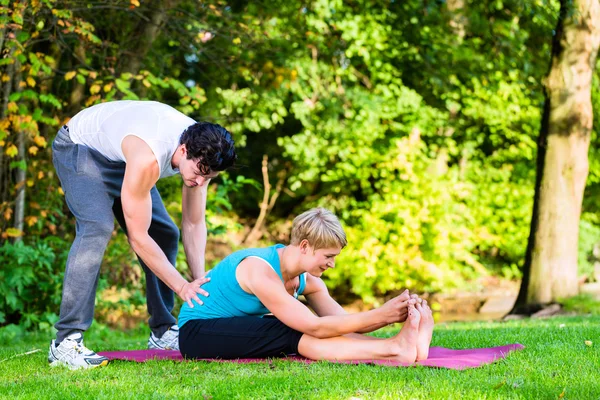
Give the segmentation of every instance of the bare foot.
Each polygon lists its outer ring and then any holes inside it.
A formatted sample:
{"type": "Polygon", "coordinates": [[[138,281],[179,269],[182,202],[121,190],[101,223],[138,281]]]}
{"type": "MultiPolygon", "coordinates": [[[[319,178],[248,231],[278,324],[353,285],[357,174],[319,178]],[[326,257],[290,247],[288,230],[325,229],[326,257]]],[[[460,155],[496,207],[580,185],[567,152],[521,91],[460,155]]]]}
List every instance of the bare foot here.
{"type": "Polygon", "coordinates": [[[392,340],[396,346],[395,352],[396,354],[395,359],[402,362],[415,362],[417,355],[417,347],[419,336],[419,325],[421,317],[419,313],[413,305],[409,305],[407,318],[401,330],[392,340]]]}
{"type": "Polygon", "coordinates": [[[421,317],[419,327],[419,331],[417,343],[417,354],[416,361],[425,360],[428,358],[429,349],[432,338],[433,329],[434,325],[434,321],[431,309],[428,305],[427,301],[423,300],[422,304],[418,303],[415,306],[421,317]]]}

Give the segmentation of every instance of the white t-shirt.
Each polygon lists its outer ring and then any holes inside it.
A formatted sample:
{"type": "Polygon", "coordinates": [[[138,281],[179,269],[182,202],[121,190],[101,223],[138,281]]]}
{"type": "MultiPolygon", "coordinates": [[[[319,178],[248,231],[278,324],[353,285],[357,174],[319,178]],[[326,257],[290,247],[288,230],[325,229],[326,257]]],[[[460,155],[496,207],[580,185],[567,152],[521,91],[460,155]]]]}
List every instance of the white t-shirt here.
{"type": "Polygon", "coordinates": [[[74,116],[68,123],[70,138],[74,143],[84,145],[97,151],[112,161],[126,161],[121,146],[123,139],[129,135],[137,136],[147,143],[156,157],[159,165],[161,178],[174,175],[179,172],[171,166],[171,160],[179,144],[180,137],[184,130],[196,122],[170,106],[155,101],[136,101],[124,100],[98,104],[83,110],[74,116]]]}

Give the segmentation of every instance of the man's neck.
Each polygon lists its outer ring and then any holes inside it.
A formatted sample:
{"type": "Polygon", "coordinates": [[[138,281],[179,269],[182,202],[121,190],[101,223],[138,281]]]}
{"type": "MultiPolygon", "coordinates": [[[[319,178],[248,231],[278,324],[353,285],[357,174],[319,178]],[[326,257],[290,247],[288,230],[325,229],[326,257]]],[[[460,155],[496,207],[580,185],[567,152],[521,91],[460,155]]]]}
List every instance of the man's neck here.
{"type": "Polygon", "coordinates": [[[171,164],[172,168],[176,170],[179,169],[179,166],[181,159],[182,156],[180,150],[180,146],[178,146],[175,152],[171,158],[171,164]]]}

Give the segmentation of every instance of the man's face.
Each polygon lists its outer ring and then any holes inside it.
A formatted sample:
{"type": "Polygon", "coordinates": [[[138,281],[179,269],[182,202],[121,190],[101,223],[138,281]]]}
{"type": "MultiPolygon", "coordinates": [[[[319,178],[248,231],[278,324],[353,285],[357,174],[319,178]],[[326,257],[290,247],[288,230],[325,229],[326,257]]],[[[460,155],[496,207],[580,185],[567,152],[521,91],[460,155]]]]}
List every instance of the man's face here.
{"type": "Polygon", "coordinates": [[[209,180],[217,176],[220,172],[212,172],[207,175],[202,175],[198,168],[198,159],[188,159],[184,157],[181,161],[179,165],[179,171],[182,177],[185,186],[192,188],[192,187],[201,186],[205,185],[209,180]]]}

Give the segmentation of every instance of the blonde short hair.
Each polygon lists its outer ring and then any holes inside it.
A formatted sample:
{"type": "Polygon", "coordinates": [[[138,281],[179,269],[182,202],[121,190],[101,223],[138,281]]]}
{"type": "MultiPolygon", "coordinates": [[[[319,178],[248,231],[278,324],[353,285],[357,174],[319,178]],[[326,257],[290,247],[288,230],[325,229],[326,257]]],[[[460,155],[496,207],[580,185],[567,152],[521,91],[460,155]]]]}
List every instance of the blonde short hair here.
{"type": "Polygon", "coordinates": [[[323,248],[329,248],[338,246],[342,248],[347,245],[346,235],[339,220],[331,211],[320,207],[311,209],[297,216],[293,221],[291,235],[291,245],[299,245],[302,240],[306,239],[315,250],[323,248]]]}

